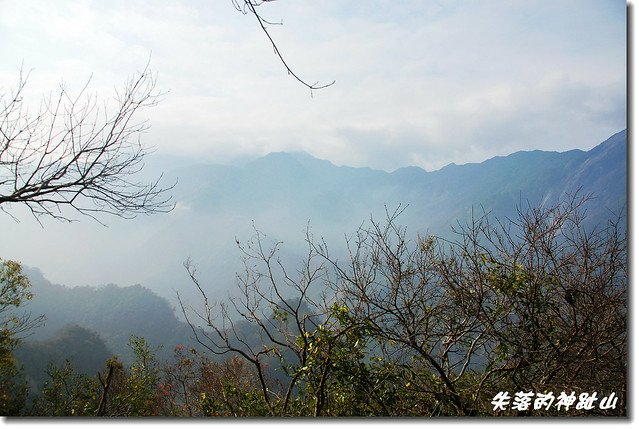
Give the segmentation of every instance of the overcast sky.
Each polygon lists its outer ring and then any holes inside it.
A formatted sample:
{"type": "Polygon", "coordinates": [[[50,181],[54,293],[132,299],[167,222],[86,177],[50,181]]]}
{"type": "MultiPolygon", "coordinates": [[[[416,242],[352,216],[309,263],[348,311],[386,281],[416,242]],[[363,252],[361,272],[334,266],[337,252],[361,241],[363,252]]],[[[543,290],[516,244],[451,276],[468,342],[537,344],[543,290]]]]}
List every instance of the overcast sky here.
{"type": "Polygon", "coordinates": [[[20,64],[31,71],[28,90],[33,96],[54,90],[62,80],[77,91],[93,74],[91,90],[107,97],[134,72],[144,67],[151,53],[151,69],[158,74],[158,87],[168,92],[160,105],[149,112],[151,129],[142,139],[161,153],[193,156],[222,164],[275,151],[303,150],[339,165],[366,166],[389,171],[412,164],[432,171],[450,163],[476,162],[524,149],[565,150],[576,148],[589,149],[626,126],[626,1],[616,0],[514,0],[316,1],[282,0],[262,6],[263,17],[285,24],[270,29],[289,64],[306,80],[337,83],[312,94],[286,74],[253,17],[236,12],[230,0],[184,1],[60,1],[0,0],[0,93],[10,90],[17,80],[20,64]]]}

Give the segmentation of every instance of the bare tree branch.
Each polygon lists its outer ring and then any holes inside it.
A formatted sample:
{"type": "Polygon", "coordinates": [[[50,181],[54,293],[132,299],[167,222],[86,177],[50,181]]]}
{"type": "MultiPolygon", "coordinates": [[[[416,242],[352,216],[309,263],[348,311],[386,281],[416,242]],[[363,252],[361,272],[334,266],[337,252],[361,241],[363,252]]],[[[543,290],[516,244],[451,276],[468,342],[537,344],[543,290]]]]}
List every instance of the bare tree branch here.
{"type": "Polygon", "coordinates": [[[320,84],[319,82],[309,83],[296,74],[284,58],[276,43],[270,33],[267,27],[271,25],[282,25],[282,22],[277,23],[266,20],[258,11],[257,8],[266,3],[270,3],[276,0],[232,0],[234,7],[240,12],[246,15],[249,14],[255,17],[260,27],[268,39],[276,56],[285,68],[288,74],[311,91],[311,97],[312,95],[312,91],[325,88],[333,85],[335,81],[325,84],[320,84]]]}
{"type": "Polygon", "coordinates": [[[173,186],[163,187],[162,176],[147,184],[136,178],[144,166],[144,157],[150,152],[141,144],[140,137],[149,127],[148,122],[137,118],[143,110],[156,106],[162,94],[155,89],[156,81],[147,65],[142,71],[132,76],[120,90],[116,89],[115,110],[110,109],[108,103],[99,104],[96,96],[87,93],[90,79],[77,95],[70,94],[65,85],[61,85],[56,95],[43,98],[37,114],[31,114],[25,104],[23,95],[28,76],[21,71],[17,87],[12,93],[0,94],[0,209],[8,213],[10,204],[25,205],[36,218],[47,217],[68,221],[72,220],[69,210],[96,219],[97,214],[104,213],[130,219],[140,214],[165,213],[175,207],[167,193],[173,186]]]}

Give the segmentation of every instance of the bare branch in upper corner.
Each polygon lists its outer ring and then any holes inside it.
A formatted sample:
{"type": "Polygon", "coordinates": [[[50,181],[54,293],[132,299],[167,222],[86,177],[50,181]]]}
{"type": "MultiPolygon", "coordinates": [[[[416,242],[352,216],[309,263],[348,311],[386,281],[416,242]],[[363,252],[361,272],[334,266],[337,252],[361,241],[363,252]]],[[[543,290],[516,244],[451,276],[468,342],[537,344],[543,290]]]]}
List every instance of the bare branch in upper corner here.
{"type": "Polygon", "coordinates": [[[276,43],[272,37],[267,27],[270,25],[282,25],[282,22],[274,22],[267,20],[258,12],[257,8],[263,4],[272,2],[277,0],[232,0],[234,7],[240,12],[246,15],[249,14],[253,15],[257,20],[262,30],[271,44],[275,54],[283,65],[289,75],[290,75],[300,83],[310,89],[312,96],[312,91],[325,88],[333,85],[335,81],[321,85],[319,82],[309,83],[296,74],[284,58],[276,43]]]}

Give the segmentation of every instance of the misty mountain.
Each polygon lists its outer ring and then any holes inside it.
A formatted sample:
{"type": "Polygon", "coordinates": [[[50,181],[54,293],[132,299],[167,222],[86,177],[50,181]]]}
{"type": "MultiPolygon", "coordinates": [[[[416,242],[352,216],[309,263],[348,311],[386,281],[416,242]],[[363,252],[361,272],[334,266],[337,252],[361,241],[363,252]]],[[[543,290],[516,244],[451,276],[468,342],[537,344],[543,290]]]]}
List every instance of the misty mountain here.
{"type": "Polygon", "coordinates": [[[435,172],[428,172],[416,167],[402,168],[391,173],[363,168],[340,167],[303,153],[273,153],[241,166],[202,165],[186,167],[172,172],[180,180],[176,189],[178,208],[172,219],[156,237],[168,247],[174,244],[193,251],[202,250],[195,262],[208,277],[229,284],[233,282],[232,275],[224,276],[222,267],[232,266],[241,269],[238,263],[239,254],[234,245],[236,236],[240,241],[250,238],[252,225],[274,239],[284,241],[284,248],[294,256],[302,250],[305,227],[309,224],[315,237],[323,236],[336,250],[343,249],[344,235],[353,233],[358,226],[372,217],[379,219],[384,216],[385,206],[392,210],[401,205],[407,206],[399,220],[413,233],[424,232],[446,235],[457,221],[467,221],[472,211],[486,210],[497,217],[512,216],[518,205],[551,204],[578,190],[584,195],[591,195],[593,199],[587,206],[588,221],[592,223],[604,221],[612,214],[625,210],[626,198],[626,131],[622,131],[589,151],[575,150],[564,152],[524,151],[474,164],[450,165],[435,172]]]}
{"type": "MultiPolygon", "coordinates": [[[[351,232],[348,228],[380,212],[384,206],[409,205],[406,215],[411,220],[406,224],[419,230],[428,229],[440,234],[457,220],[464,219],[472,208],[481,206],[499,216],[511,213],[517,204],[528,201],[532,204],[549,203],[578,189],[585,195],[591,195],[597,200],[590,217],[599,218],[609,209],[620,210],[626,202],[626,131],[622,131],[589,151],[574,150],[566,152],[524,151],[474,164],[450,165],[434,172],[428,172],[416,167],[403,168],[390,173],[363,168],[339,167],[304,153],[272,153],[241,167],[209,166],[189,167],[173,172],[180,180],[177,190],[178,201],[193,212],[213,215],[228,214],[238,219],[264,220],[262,227],[280,229],[278,219],[292,221],[297,224],[309,221],[312,225],[329,230],[337,229],[341,233],[351,232]]],[[[285,230],[292,225],[287,222],[285,230]]]]}
{"type": "MultiPolygon", "coordinates": [[[[24,271],[29,277],[34,298],[24,307],[33,315],[45,315],[44,325],[35,328],[18,351],[18,359],[28,367],[33,366],[32,362],[43,363],[52,361],[59,365],[66,359],[77,355],[86,366],[87,353],[81,349],[94,353],[97,357],[89,360],[89,368],[102,367],[106,359],[114,353],[127,363],[133,359],[133,350],[127,345],[132,335],[144,338],[152,348],[160,348],[157,356],[166,357],[171,356],[176,345],[186,343],[192,335],[191,327],[176,318],[174,309],[166,300],[147,288],[138,285],[121,287],[115,285],[67,287],[49,282],[38,270],[28,268],[24,271]],[[39,349],[38,356],[32,354],[33,349],[39,349]],[[71,347],[74,342],[78,345],[71,347]]],[[[79,369],[85,370],[80,364],[79,369]]]]}
{"type": "MultiPolygon", "coordinates": [[[[134,220],[107,219],[108,228],[87,219],[70,225],[48,221],[43,228],[25,214],[15,213],[22,222],[16,223],[6,217],[0,219],[0,225],[5,236],[0,251],[3,257],[21,260],[25,265],[39,267],[49,280],[71,286],[115,283],[121,285],[140,284],[175,304],[176,291],[190,303],[197,304],[200,299],[182,264],[188,257],[193,261],[205,291],[217,299],[223,299],[234,289],[236,273],[242,270],[241,253],[235,243],[249,240],[257,229],[274,241],[282,241],[282,260],[295,263],[304,249],[305,230],[309,227],[315,238],[323,237],[337,254],[344,250],[344,239],[370,218],[383,219],[387,207],[391,212],[401,204],[404,210],[398,221],[407,227],[409,233],[450,234],[451,225],[467,220],[473,212],[486,211],[497,217],[513,215],[518,205],[550,204],[579,189],[582,195],[592,195],[593,199],[587,206],[588,222],[601,222],[626,209],[627,131],[621,131],[589,151],[573,150],[565,152],[523,151],[477,163],[447,166],[431,173],[417,167],[407,167],[391,172],[334,165],[304,153],[272,153],[241,165],[188,164],[182,159],[179,167],[167,169],[170,159],[162,163],[167,183],[178,180],[173,192],[177,208],[169,214],[138,218],[134,220]]],[[[153,175],[156,171],[150,158],[147,173],[153,175]]]]}
{"type": "Polygon", "coordinates": [[[106,362],[113,354],[106,346],[98,334],[80,326],[70,324],[58,330],[46,340],[38,340],[28,339],[22,342],[15,351],[15,356],[22,370],[29,387],[30,393],[34,394],[40,391],[48,379],[47,374],[50,364],[61,368],[67,360],[79,373],[93,375],[104,368],[106,362]]]}

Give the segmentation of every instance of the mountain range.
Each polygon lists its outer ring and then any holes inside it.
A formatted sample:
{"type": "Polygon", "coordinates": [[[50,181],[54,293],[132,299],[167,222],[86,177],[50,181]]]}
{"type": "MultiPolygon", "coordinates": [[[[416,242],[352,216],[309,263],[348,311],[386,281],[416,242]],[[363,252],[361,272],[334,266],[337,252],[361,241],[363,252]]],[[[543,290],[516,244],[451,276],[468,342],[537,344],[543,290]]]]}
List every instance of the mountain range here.
{"type": "MultiPolygon", "coordinates": [[[[625,129],[588,151],[572,150],[564,152],[522,151],[476,163],[461,165],[452,164],[431,173],[417,167],[407,167],[391,172],[334,165],[305,153],[272,153],[240,166],[193,164],[164,170],[167,181],[178,180],[173,190],[176,208],[169,214],[126,220],[108,220],[108,228],[86,219],[72,224],[48,222],[42,227],[27,216],[16,214],[22,220],[18,224],[6,216],[0,219],[4,237],[0,246],[0,255],[40,269],[49,280],[71,286],[115,283],[121,285],[140,284],[175,303],[175,291],[197,300],[197,294],[182,264],[189,257],[198,269],[203,285],[213,294],[225,293],[234,287],[236,273],[242,269],[241,255],[235,241],[246,242],[258,229],[273,240],[283,241],[283,255],[293,262],[303,249],[305,233],[308,226],[316,237],[323,237],[338,252],[344,249],[344,239],[370,218],[381,219],[386,209],[393,210],[401,205],[404,211],[397,221],[407,227],[409,234],[426,233],[442,235],[450,234],[451,225],[468,220],[473,212],[484,210],[497,217],[512,216],[518,205],[550,204],[576,191],[593,197],[587,208],[588,222],[603,222],[615,213],[625,213],[627,202],[627,133],[625,129]]],[[[149,173],[155,172],[151,159],[149,173]]]]}
{"type": "Polygon", "coordinates": [[[427,172],[417,167],[401,168],[391,173],[365,168],[338,167],[327,161],[316,159],[305,153],[272,153],[241,167],[208,166],[190,167],[173,172],[181,181],[178,188],[179,202],[193,211],[214,214],[226,213],[232,215],[269,220],[264,226],[277,225],[277,217],[337,228],[342,233],[350,231],[345,224],[341,229],[335,222],[359,223],[386,206],[409,205],[408,215],[416,220],[406,223],[419,229],[427,228],[441,234],[453,221],[464,219],[472,208],[482,206],[498,215],[511,213],[522,200],[533,204],[548,203],[580,188],[582,195],[592,195],[596,202],[590,209],[592,219],[602,218],[609,209],[616,210],[624,207],[626,200],[626,131],[622,131],[589,151],[573,150],[565,152],[523,151],[507,156],[493,158],[481,163],[460,165],[451,164],[437,171],[427,172]]]}

